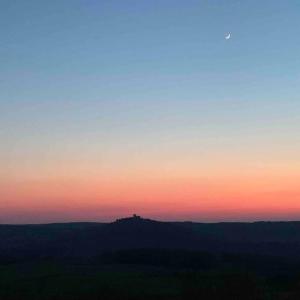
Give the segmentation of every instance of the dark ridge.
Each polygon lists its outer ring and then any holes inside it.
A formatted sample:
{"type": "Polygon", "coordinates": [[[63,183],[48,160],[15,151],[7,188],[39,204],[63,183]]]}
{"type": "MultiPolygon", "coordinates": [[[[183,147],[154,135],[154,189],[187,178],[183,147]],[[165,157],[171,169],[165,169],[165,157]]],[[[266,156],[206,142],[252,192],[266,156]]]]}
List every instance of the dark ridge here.
{"type": "Polygon", "coordinates": [[[243,223],[205,223],[183,222],[164,222],[147,219],[135,215],[131,217],[119,219],[111,223],[64,223],[37,225],[0,225],[0,260],[4,261],[8,257],[15,259],[52,257],[94,257],[99,255],[104,251],[134,249],[175,249],[205,251],[211,253],[224,253],[260,255],[278,257],[296,261],[300,260],[300,222],[265,222],[243,223]]]}

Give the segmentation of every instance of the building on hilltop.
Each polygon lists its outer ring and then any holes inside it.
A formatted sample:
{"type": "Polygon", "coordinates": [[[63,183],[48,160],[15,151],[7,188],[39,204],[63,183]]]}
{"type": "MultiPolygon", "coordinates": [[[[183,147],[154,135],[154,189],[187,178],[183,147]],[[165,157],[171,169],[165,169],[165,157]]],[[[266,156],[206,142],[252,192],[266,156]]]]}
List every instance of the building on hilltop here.
{"type": "Polygon", "coordinates": [[[136,219],[141,219],[141,217],[135,214],[133,214],[133,218],[136,219]]]}
{"type": "Polygon", "coordinates": [[[133,214],[131,217],[116,219],[116,222],[125,221],[135,221],[142,220],[142,217],[136,214],[133,214]]]}

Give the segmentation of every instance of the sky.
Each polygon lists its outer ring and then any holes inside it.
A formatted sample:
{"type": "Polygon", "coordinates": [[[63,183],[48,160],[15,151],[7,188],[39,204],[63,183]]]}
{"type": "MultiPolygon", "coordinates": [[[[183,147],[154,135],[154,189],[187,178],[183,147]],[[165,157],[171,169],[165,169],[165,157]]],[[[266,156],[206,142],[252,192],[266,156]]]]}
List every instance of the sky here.
{"type": "Polygon", "coordinates": [[[300,219],[300,36],[300,1],[246,0],[152,0],[57,0],[49,1],[27,0],[1,0],[0,8],[0,223],[39,223],[77,221],[108,221],[135,213],[147,217],[162,220],[225,221],[292,220],[300,219]],[[224,38],[230,33],[230,39],[224,38]]]}

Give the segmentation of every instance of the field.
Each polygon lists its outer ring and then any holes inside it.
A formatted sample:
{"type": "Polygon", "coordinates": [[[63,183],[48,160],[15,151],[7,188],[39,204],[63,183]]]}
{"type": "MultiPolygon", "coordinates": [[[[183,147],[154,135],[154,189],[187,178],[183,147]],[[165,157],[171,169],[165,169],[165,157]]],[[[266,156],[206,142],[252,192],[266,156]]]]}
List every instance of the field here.
{"type": "Polygon", "coordinates": [[[177,269],[160,267],[121,264],[117,265],[71,264],[47,261],[38,261],[6,265],[0,267],[0,299],[7,300],[37,300],[43,299],[47,300],[120,299],[221,299],[279,299],[299,299],[300,293],[299,285],[300,277],[296,272],[285,277],[279,274],[271,275],[260,275],[240,269],[224,268],[205,270],[177,269]]]}

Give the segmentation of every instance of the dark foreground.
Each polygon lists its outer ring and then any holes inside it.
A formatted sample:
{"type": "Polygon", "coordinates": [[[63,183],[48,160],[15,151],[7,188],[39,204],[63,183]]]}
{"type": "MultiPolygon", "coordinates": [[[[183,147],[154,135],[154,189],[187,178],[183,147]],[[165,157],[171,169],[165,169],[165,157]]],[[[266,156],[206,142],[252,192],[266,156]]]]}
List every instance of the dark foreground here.
{"type": "Polygon", "coordinates": [[[191,269],[142,265],[112,264],[104,265],[86,264],[82,265],[45,261],[39,261],[5,265],[0,267],[0,299],[15,300],[35,300],[47,299],[51,300],[86,299],[203,299],[250,299],[300,299],[300,275],[298,271],[285,274],[260,274],[240,268],[231,268],[191,269]]]}
{"type": "Polygon", "coordinates": [[[130,218],[109,224],[87,223],[18,226],[0,225],[0,300],[49,300],[138,299],[201,299],[210,300],[219,299],[244,300],[257,299],[284,300],[300,299],[300,222],[272,223],[254,223],[250,224],[236,223],[205,224],[193,223],[166,223],[134,218],[130,218]]]}

